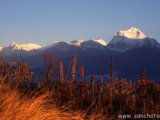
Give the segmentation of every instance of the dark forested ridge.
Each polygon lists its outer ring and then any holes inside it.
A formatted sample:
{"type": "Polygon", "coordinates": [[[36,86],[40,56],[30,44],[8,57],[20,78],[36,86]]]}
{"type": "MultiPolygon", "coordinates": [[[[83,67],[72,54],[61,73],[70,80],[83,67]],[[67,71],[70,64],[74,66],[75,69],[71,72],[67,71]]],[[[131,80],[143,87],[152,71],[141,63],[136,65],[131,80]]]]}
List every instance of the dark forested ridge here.
{"type": "Polygon", "coordinates": [[[44,76],[44,67],[43,60],[45,55],[51,55],[55,57],[63,60],[64,69],[67,69],[69,63],[73,55],[76,54],[78,59],[77,66],[80,67],[81,65],[85,65],[85,76],[91,75],[92,69],[96,70],[95,71],[95,75],[101,75],[108,76],[108,72],[107,70],[109,66],[108,65],[108,59],[111,54],[114,58],[114,65],[116,69],[115,73],[120,76],[123,76],[128,79],[132,79],[134,82],[138,78],[142,68],[146,68],[148,72],[148,78],[152,80],[154,80],[158,82],[160,77],[159,71],[160,65],[160,49],[149,47],[139,47],[125,52],[121,52],[113,51],[109,49],[91,49],[83,50],[72,48],[71,50],[71,48],[65,51],[61,50],[62,49],[58,50],[54,48],[50,48],[44,52],[32,56],[18,55],[19,56],[14,55],[8,56],[4,56],[4,57],[8,62],[10,61],[14,61],[19,62],[22,60],[26,61],[32,70],[32,71],[37,72],[42,75],[44,76]]]}

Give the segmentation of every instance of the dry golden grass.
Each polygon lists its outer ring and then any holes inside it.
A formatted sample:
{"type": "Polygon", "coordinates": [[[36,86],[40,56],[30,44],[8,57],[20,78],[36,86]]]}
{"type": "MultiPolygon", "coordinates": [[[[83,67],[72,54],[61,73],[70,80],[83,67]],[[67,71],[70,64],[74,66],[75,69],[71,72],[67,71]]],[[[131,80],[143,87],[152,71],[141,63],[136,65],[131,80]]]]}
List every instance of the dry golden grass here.
{"type": "Polygon", "coordinates": [[[0,120],[83,120],[83,116],[79,113],[78,112],[72,113],[66,112],[62,110],[59,110],[57,107],[53,106],[46,107],[46,101],[45,99],[48,95],[48,93],[45,94],[38,97],[33,97],[29,99],[27,98],[21,98],[16,90],[11,90],[6,86],[1,84],[0,87],[0,120]]]}

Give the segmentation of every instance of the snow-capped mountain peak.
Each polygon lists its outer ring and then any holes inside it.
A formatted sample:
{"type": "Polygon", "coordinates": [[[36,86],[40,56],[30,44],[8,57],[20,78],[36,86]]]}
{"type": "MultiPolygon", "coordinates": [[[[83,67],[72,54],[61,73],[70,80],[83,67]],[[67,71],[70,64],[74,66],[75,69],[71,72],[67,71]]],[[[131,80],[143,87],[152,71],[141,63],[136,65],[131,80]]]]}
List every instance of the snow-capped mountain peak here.
{"type": "Polygon", "coordinates": [[[154,39],[146,36],[142,31],[134,27],[132,27],[126,30],[117,32],[113,38],[109,43],[107,47],[110,49],[117,51],[119,51],[124,52],[134,48],[143,47],[151,47],[160,48],[160,46],[158,42],[154,39]]]}
{"type": "Polygon", "coordinates": [[[80,40],[75,40],[68,43],[79,47],[80,47],[83,42],[84,42],[86,41],[82,39],[80,40]]]}
{"type": "Polygon", "coordinates": [[[8,47],[5,47],[12,50],[20,50],[29,51],[39,49],[43,47],[44,46],[39,46],[41,45],[31,43],[27,44],[22,44],[20,45],[16,43],[12,42],[8,47]]]}
{"type": "Polygon", "coordinates": [[[145,39],[147,37],[142,31],[137,28],[133,27],[130,28],[126,30],[122,30],[116,33],[115,36],[122,36],[132,39],[145,39]]]}
{"type": "Polygon", "coordinates": [[[20,54],[27,55],[33,55],[41,51],[42,47],[43,49],[44,47],[37,44],[30,43],[28,44],[19,44],[12,42],[9,46],[1,48],[0,47],[1,53],[1,54],[6,56],[7,55],[22,55],[20,54]]]}
{"type": "Polygon", "coordinates": [[[107,45],[106,41],[102,39],[98,39],[90,40],[86,41],[88,40],[82,40],[84,39],[80,40],[75,40],[71,42],[68,43],[79,47],[83,44],[87,42],[92,41],[102,45],[105,46],[107,45]]]}
{"type": "Polygon", "coordinates": [[[99,43],[104,46],[107,46],[107,42],[105,40],[101,39],[96,39],[98,40],[93,40],[99,43]]]}
{"type": "Polygon", "coordinates": [[[104,49],[104,48],[107,44],[104,40],[100,39],[101,40],[85,40],[81,39],[83,40],[75,40],[71,42],[68,42],[68,44],[78,47],[84,49],[88,49],[92,48],[93,50],[93,48],[98,49],[104,49]]]}

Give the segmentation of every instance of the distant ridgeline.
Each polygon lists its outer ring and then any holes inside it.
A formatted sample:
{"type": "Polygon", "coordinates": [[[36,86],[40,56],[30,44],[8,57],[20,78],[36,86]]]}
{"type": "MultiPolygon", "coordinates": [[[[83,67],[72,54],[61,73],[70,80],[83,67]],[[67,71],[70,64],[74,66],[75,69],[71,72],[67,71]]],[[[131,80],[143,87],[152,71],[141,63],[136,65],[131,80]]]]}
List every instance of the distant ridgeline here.
{"type": "Polygon", "coordinates": [[[68,68],[68,63],[70,63],[70,59],[75,53],[78,59],[77,66],[80,67],[83,65],[85,66],[85,77],[91,76],[92,69],[94,69],[97,76],[102,75],[107,79],[109,74],[107,70],[108,66],[107,61],[110,55],[112,55],[114,59],[113,59],[115,67],[115,74],[118,76],[124,76],[128,79],[136,80],[139,76],[140,71],[145,67],[148,73],[148,78],[152,80],[159,81],[160,75],[160,44],[154,39],[145,35],[143,32],[136,28],[132,27],[131,28],[117,32],[109,43],[101,39],[99,40],[77,40],[70,42],[56,42],[48,46],[42,46],[35,44],[27,44],[19,45],[15,43],[10,44],[8,47],[0,47],[0,55],[8,61],[14,61],[19,62],[22,60],[26,61],[30,66],[33,72],[38,73],[44,76],[44,56],[48,55],[49,56],[53,56],[62,60],[64,65],[65,69],[70,69],[70,67],[68,68]]]}

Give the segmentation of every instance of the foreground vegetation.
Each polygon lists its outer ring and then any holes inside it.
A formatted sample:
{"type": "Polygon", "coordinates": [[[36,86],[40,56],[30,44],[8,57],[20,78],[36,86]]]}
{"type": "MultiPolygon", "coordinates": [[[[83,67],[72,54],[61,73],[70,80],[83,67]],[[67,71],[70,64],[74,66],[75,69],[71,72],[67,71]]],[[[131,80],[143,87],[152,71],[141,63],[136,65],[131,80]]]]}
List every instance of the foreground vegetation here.
{"type": "Polygon", "coordinates": [[[112,57],[110,57],[109,68],[109,74],[110,74],[108,82],[105,83],[102,75],[96,80],[94,76],[94,70],[91,75],[90,81],[85,80],[84,76],[85,70],[85,66],[81,66],[78,70],[76,64],[77,60],[75,55],[70,63],[72,68],[69,68],[65,71],[63,68],[63,64],[62,60],[56,60],[54,57],[44,56],[44,64],[46,69],[46,73],[45,77],[40,77],[40,75],[31,72],[28,65],[23,61],[19,63],[12,62],[6,63],[2,57],[0,60],[0,118],[2,120],[59,120],[81,120],[85,119],[94,120],[98,119],[102,120],[109,119],[117,119],[118,114],[126,114],[153,113],[160,114],[160,84],[154,82],[147,79],[147,74],[145,69],[142,71],[140,79],[135,82],[130,81],[123,78],[113,78],[114,69],[113,68],[113,62],[112,57]]]}

